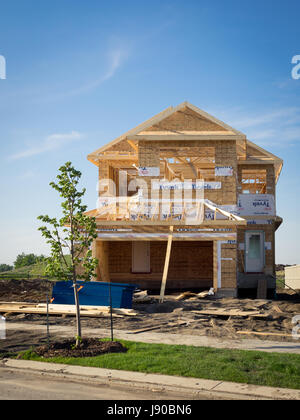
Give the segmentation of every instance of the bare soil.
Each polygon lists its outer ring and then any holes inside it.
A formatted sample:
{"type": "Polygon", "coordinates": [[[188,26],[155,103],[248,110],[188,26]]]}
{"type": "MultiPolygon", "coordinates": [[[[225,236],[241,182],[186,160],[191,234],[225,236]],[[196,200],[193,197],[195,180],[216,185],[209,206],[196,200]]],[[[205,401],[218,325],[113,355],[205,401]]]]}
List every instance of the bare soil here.
{"type": "MultiPolygon", "coordinates": [[[[291,335],[293,327],[292,318],[300,313],[300,297],[297,293],[283,289],[277,291],[277,300],[269,300],[225,298],[220,299],[210,296],[201,299],[193,297],[179,301],[175,299],[180,293],[167,295],[164,304],[158,303],[158,296],[152,294],[150,303],[133,303],[133,309],[137,312],[136,316],[126,316],[113,319],[113,328],[130,332],[150,328],[152,332],[208,336],[230,339],[253,338],[262,340],[287,341],[294,341],[291,335]],[[199,314],[195,311],[217,309],[236,309],[240,311],[256,310],[261,314],[267,314],[267,317],[262,319],[248,316],[220,316],[199,314]],[[241,331],[261,332],[267,334],[262,336],[258,335],[242,335],[237,333],[241,331]],[[283,335],[268,335],[269,332],[283,335]]],[[[43,280],[0,280],[0,301],[41,302],[46,302],[47,294],[51,288],[49,284],[43,280]]],[[[29,346],[37,346],[45,343],[44,338],[34,332],[31,334],[18,332],[14,335],[10,335],[5,341],[0,342],[0,352],[25,350],[29,346]]],[[[21,314],[5,313],[7,322],[21,322],[38,325],[46,325],[46,316],[33,314],[21,314]]],[[[82,317],[82,328],[98,328],[109,329],[111,325],[109,317],[98,318],[82,317]]],[[[71,326],[75,325],[74,317],[64,315],[62,316],[49,316],[49,325],[62,325],[71,326]]]]}
{"type": "Polygon", "coordinates": [[[4,279],[0,279],[0,301],[14,302],[24,302],[41,303],[46,302],[47,298],[47,292],[51,297],[52,289],[52,283],[45,280],[36,279],[32,280],[5,279],[4,279]]]}
{"type": "Polygon", "coordinates": [[[40,356],[47,358],[56,357],[91,357],[106,353],[115,353],[126,352],[127,350],[120,342],[114,341],[101,341],[95,338],[90,338],[86,339],[83,339],[76,348],[74,339],[70,339],[66,340],[43,345],[35,348],[35,352],[40,356]]]}

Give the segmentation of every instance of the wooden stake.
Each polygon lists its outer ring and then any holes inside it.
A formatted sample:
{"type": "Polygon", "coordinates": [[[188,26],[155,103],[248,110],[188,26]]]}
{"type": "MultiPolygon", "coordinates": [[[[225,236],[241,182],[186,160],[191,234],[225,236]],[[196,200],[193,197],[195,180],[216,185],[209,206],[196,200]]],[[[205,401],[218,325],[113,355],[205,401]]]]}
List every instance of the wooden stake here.
{"type": "Polygon", "coordinates": [[[168,236],[168,240],[166,254],[164,268],[163,274],[161,287],[159,303],[163,303],[164,299],[165,290],[167,277],[169,266],[170,256],[171,252],[171,248],[173,236],[173,226],[170,226],[170,232],[168,236]]]}

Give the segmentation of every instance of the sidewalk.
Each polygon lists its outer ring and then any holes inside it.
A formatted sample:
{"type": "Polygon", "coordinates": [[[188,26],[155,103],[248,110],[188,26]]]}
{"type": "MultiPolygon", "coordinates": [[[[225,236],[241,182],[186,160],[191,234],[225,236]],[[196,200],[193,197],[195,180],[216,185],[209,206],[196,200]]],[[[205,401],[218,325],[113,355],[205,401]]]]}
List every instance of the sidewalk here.
{"type": "MultiPolygon", "coordinates": [[[[179,345],[188,345],[208,347],[260,351],[282,353],[287,353],[300,354],[300,341],[270,341],[265,340],[244,338],[236,339],[229,339],[213,337],[193,335],[165,333],[147,332],[136,334],[131,334],[124,330],[114,330],[114,337],[117,339],[149,343],[155,343],[179,345]]],[[[7,322],[6,326],[7,332],[16,330],[27,331],[37,331],[46,333],[46,326],[42,325],[23,323],[7,322]]],[[[75,327],[71,326],[62,326],[50,325],[50,336],[58,335],[61,337],[75,337],[75,327]]],[[[87,337],[110,337],[110,329],[90,328],[84,328],[84,335],[87,337]]]]}
{"type": "Polygon", "coordinates": [[[116,385],[127,388],[144,390],[154,392],[174,392],[190,399],[197,399],[197,394],[205,392],[210,396],[227,399],[229,398],[238,399],[300,400],[300,390],[295,390],[260,386],[243,384],[220,381],[152,374],[148,374],[136,372],[77,366],[21,360],[8,359],[0,360],[0,367],[15,370],[24,371],[45,376],[57,376],[70,381],[100,384],[116,385]]]}

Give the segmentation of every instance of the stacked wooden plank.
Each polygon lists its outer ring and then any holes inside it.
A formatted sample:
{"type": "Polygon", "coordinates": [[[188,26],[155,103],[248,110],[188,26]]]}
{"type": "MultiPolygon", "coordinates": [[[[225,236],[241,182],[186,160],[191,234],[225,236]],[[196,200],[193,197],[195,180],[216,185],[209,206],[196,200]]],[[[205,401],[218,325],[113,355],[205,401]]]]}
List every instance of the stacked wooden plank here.
{"type": "MultiPolygon", "coordinates": [[[[35,304],[37,303],[11,302],[0,302],[0,313],[15,313],[34,314],[47,315],[47,304],[43,303],[35,304]]],[[[99,317],[106,317],[110,316],[110,306],[80,306],[80,316],[99,317]]],[[[75,305],[48,304],[48,313],[51,315],[65,315],[76,316],[76,309],[75,305]]],[[[117,308],[113,308],[112,311],[113,317],[134,316],[138,314],[132,309],[117,308]]]]}

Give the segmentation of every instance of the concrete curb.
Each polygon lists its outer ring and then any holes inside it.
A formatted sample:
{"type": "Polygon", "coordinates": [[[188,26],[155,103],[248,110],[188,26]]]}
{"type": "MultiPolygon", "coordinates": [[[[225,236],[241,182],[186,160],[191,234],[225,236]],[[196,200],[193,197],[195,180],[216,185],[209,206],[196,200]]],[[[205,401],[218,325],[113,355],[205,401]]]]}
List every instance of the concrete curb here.
{"type": "Polygon", "coordinates": [[[286,389],[219,381],[154,374],[149,374],[137,372],[87,367],[32,361],[9,359],[4,359],[0,361],[0,367],[11,369],[16,369],[32,373],[44,375],[57,376],[78,382],[84,381],[98,384],[103,383],[129,388],[148,390],[154,392],[174,392],[190,399],[197,399],[197,394],[205,392],[209,395],[211,394],[219,396],[220,398],[253,399],[290,400],[300,400],[300,390],[286,389]]]}

